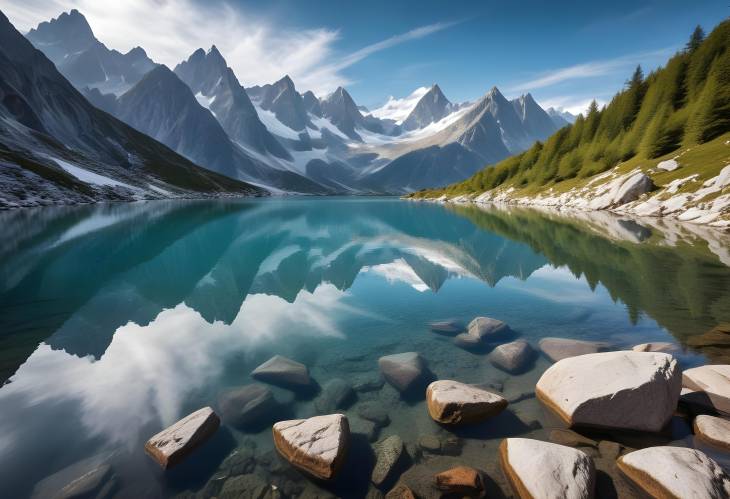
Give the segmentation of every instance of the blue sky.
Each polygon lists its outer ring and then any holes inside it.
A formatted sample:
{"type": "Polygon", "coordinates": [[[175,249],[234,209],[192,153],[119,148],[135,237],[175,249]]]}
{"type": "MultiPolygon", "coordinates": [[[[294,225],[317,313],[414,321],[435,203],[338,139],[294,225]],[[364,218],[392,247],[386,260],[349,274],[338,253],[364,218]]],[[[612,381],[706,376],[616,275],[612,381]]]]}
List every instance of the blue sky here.
{"type": "Polygon", "coordinates": [[[708,31],[730,14],[729,1],[620,1],[527,2],[447,0],[346,2],[330,0],[231,1],[203,2],[196,0],[140,0],[115,4],[85,0],[11,0],[2,8],[21,31],[73,7],[85,14],[100,41],[123,51],[141,44],[154,60],[173,66],[199,46],[206,48],[215,42],[244,85],[267,83],[289,72],[300,90],[312,89],[320,95],[343,83],[358,103],[373,107],[383,103],[389,94],[402,98],[418,87],[438,83],[451,101],[472,100],[496,85],[510,98],[529,90],[541,104],[562,106],[575,111],[583,108],[593,97],[605,103],[621,86],[638,62],[648,70],[663,64],[672,53],[683,46],[695,25],[700,24],[708,31]]]}

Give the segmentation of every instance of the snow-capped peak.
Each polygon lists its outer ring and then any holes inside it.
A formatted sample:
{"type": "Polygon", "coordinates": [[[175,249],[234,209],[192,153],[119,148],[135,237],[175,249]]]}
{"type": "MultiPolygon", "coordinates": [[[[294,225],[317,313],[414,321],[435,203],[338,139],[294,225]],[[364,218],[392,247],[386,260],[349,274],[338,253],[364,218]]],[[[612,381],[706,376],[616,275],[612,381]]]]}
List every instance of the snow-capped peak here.
{"type": "Polygon", "coordinates": [[[390,119],[394,120],[399,124],[405,120],[423,96],[430,91],[430,87],[421,87],[413,91],[409,96],[399,99],[389,95],[387,102],[382,106],[373,110],[368,114],[380,119],[390,119]]]}

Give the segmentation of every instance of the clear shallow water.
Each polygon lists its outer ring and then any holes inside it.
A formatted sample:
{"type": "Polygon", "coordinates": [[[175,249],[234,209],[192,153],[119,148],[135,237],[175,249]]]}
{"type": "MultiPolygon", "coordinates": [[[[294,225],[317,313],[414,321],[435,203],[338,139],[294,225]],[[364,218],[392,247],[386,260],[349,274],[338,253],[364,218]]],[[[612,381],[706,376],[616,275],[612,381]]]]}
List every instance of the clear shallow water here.
{"type": "MultiPolygon", "coordinates": [[[[414,458],[404,478],[417,482],[457,462],[485,469],[495,495],[508,490],[497,465],[496,449],[502,437],[524,435],[545,440],[557,423],[533,397],[534,384],[550,362],[540,356],[529,371],[513,377],[491,366],[484,353],[467,352],[428,330],[428,322],[453,317],[465,323],[480,314],[501,319],[534,345],[547,336],[609,341],[618,349],[649,341],[673,341],[685,348],[678,357],[685,368],[711,361],[727,363],[730,356],[721,348],[687,348],[687,342],[730,318],[730,262],[728,238],[704,229],[622,219],[605,214],[561,217],[533,212],[444,206],[387,199],[342,198],[203,202],[138,203],[0,213],[0,371],[6,383],[0,388],[0,497],[43,496],[106,461],[113,467],[116,497],[160,497],[216,494],[227,477],[250,472],[289,496],[366,496],[373,457],[367,438],[356,433],[342,478],[328,486],[316,485],[282,464],[273,451],[269,425],[243,430],[224,424],[213,439],[181,466],[165,474],[142,452],[145,439],[202,405],[215,407],[222,391],[252,382],[250,371],[276,353],[305,363],[319,386],[336,377],[355,383],[378,378],[377,358],[391,353],[418,351],[437,378],[490,384],[516,402],[486,425],[451,433],[429,419],[422,399],[403,400],[391,386],[358,394],[344,411],[355,428],[361,403],[376,402],[388,411],[391,421],[378,435],[400,434],[414,458]],[[436,435],[449,456],[420,452],[418,441],[436,435]]],[[[318,394],[294,394],[286,389],[272,388],[282,408],[272,419],[314,416],[318,394]]],[[[596,455],[601,496],[630,495],[609,461],[596,455]]],[[[679,419],[661,441],[693,446],[691,432],[679,419]]],[[[711,454],[727,466],[726,456],[711,454]]],[[[646,445],[634,438],[627,446],[646,445]]]]}

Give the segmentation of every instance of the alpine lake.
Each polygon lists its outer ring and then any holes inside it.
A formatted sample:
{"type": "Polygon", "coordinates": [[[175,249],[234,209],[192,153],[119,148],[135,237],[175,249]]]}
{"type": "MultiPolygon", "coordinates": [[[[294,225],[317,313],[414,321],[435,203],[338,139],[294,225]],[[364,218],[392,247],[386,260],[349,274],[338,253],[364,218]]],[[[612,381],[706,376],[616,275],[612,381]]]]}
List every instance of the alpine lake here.
{"type": "MultiPolygon", "coordinates": [[[[104,465],[90,494],[102,497],[382,497],[400,479],[421,497],[436,497],[432,475],[461,463],[485,471],[487,497],[512,496],[499,464],[498,447],[503,438],[520,436],[550,441],[563,424],[535,396],[535,383],[552,362],[539,350],[540,339],[554,337],[603,342],[613,351],[648,342],[671,342],[682,369],[710,363],[730,363],[730,346],[706,339],[730,323],[730,236],[713,229],[653,219],[631,219],[607,213],[550,213],[518,208],[443,205],[386,198],[346,197],[152,202],[30,209],[0,212],[0,498],[54,497],[62,488],[104,465]],[[346,462],[331,482],[314,481],[294,468],[273,449],[272,423],[334,412],[347,415],[351,432],[346,462]],[[426,410],[425,385],[438,378],[485,386],[509,400],[509,407],[483,423],[450,429],[433,421],[426,410]],[[477,316],[493,317],[510,325],[506,342],[523,337],[536,351],[522,371],[509,374],[490,363],[491,342],[471,350],[429,327],[436,320],[466,325],[477,316]],[[144,452],[145,441],[168,426],[205,405],[213,408],[223,421],[213,436],[175,467],[165,471],[144,452]],[[379,357],[417,351],[427,367],[421,388],[403,394],[381,378],[379,357]],[[230,420],[220,406],[227,392],[254,383],[265,385],[273,395],[273,403],[246,424],[230,420]],[[312,381],[303,390],[254,380],[251,371],[277,354],[306,365],[312,381]],[[397,434],[405,444],[406,454],[398,472],[378,489],[371,482],[375,442],[397,434]],[[388,416],[375,423],[362,417],[367,408],[388,416]],[[341,397],[328,388],[334,380],[345,388],[341,397]],[[235,487],[225,485],[241,475],[235,487]]],[[[598,444],[607,439],[628,450],[654,445],[697,446],[730,471],[730,456],[696,443],[689,423],[679,412],[662,434],[581,431],[583,447],[597,465],[597,497],[634,497],[636,493],[616,469],[614,456],[602,454],[598,444]]]]}

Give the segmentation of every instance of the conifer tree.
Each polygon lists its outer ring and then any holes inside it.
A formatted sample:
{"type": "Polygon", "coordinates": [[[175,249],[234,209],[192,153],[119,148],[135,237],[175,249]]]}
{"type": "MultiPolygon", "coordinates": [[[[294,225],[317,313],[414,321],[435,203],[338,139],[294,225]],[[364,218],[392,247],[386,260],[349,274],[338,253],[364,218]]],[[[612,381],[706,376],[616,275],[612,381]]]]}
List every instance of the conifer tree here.
{"type": "Polygon", "coordinates": [[[705,34],[703,30],[700,25],[697,25],[690,38],[686,46],[686,51],[691,53],[695,51],[701,44],[705,38],[705,34]]]}

